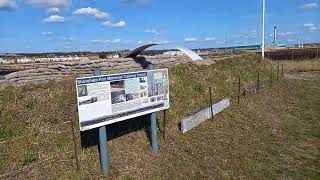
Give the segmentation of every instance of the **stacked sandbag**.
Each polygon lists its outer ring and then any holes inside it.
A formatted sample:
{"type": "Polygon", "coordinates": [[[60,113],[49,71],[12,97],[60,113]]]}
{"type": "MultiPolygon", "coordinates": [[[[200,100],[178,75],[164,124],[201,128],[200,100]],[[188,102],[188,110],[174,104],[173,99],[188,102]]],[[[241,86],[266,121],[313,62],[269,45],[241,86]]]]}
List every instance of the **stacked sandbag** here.
{"type": "MultiPolygon", "coordinates": [[[[53,64],[48,64],[47,67],[43,67],[25,70],[11,73],[4,76],[4,78],[0,79],[0,85],[5,84],[18,84],[32,82],[45,82],[51,80],[62,80],[67,78],[71,78],[88,76],[92,76],[92,70],[99,67],[103,74],[109,74],[114,73],[135,71],[142,70],[143,66],[139,62],[139,58],[135,60],[131,58],[115,58],[113,59],[106,59],[88,60],[65,62],[61,62],[53,64]]],[[[180,63],[191,62],[184,58],[171,57],[167,56],[151,56],[143,58],[149,62],[155,64],[159,68],[169,67],[180,63]]]]}

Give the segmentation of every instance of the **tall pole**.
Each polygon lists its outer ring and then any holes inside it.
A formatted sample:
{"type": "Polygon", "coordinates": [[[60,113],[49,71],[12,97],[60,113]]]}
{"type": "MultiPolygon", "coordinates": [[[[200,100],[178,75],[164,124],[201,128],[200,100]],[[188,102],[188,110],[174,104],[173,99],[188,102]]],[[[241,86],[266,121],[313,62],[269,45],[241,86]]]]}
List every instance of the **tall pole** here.
{"type": "Polygon", "coordinates": [[[265,0],[263,0],[263,5],[262,20],[262,59],[264,59],[265,47],[265,0]]]}

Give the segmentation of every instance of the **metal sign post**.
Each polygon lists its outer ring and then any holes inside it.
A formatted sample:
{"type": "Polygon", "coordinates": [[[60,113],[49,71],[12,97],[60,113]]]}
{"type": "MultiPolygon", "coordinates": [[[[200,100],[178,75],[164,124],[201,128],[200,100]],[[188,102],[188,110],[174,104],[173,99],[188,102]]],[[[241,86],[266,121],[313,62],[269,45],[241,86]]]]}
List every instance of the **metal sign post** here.
{"type": "MultiPolygon", "coordinates": [[[[151,137],[152,151],[154,155],[156,155],[158,151],[158,147],[157,134],[157,123],[156,114],[155,112],[150,114],[151,128],[151,137]]],[[[155,68],[153,64],[149,64],[147,67],[148,70],[154,70],[155,68]]]]}
{"type": "MultiPolygon", "coordinates": [[[[109,172],[108,152],[107,135],[106,126],[102,126],[100,127],[99,128],[99,140],[100,156],[102,172],[104,176],[108,176],[109,172]]],[[[101,75],[101,70],[99,68],[95,68],[97,69],[94,69],[94,76],[98,76],[101,75]]]]}

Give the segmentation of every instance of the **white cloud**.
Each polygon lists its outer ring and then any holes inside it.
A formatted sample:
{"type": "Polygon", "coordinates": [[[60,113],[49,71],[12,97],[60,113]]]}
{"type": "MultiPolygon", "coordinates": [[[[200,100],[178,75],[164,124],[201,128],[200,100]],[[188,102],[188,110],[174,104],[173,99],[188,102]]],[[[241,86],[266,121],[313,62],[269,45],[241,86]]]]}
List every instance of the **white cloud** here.
{"type": "Polygon", "coordinates": [[[199,40],[196,38],[192,38],[188,37],[190,38],[185,38],[184,41],[187,42],[195,42],[199,40]]]}
{"type": "Polygon", "coordinates": [[[206,40],[204,41],[215,41],[217,39],[214,37],[208,37],[204,39],[206,40]]]}
{"type": "Polygon", "coordinates": [[[14,0],[0,0],[0,11],[3,10],[3,11],[7,11],[14,10],[16,7],[16,1],[14,0]]]}
{"type": "Polygon", "coordinates": [[[71,45],[73,43],[69,42],[65,42],[65,45],[71,45]]]}
{"type": "Polygon", "coordinates": [[[306,23],[305,22],[304,27],[311,27],[316,26],[312,23],[306,23]]]}
{"type": "Polygon", "coordinates": [[[53,15],[49,16],[50,17],[44,19],[43,21],[47,23],[63,23],[64,21],[64,17],[62,16],[56,15],[53,15]]]}
{"type": "Polygon", "coordinates": [[[136,4],[146,4],[150,1],[148,0],[121,0],[122,3],[124,3],[131,4],[129,3],[136,4]]]}
{"type": "Polygon", "coordinates": [[[91,40],[92,43],[97,44],[114,44],[122,42],[121,41],[121,39],[115,39],[111,40],[91,40]]]}
{"type": "Polygon", "coordinates": [[[65,46],[64,49],[71,49],[73,47],[69,46],[65,46]]]}
{"type": "Polygon", "coordinates": [[[160,35],[161,33],[155,29],[147,29],[143,32],[148,33],[155,34],[156,35],[160,35]]]}
{"type": "Polygon", "coordinates": [[[117,23],[113,23],[109,21],[106,21],[102,23],[102,26],[109,28],[122,28],[126,26],[126,23],[124,21],[120,21],[117,23]]]}
{"type": "Polygon", "coordinates": [[[110,41],[112,43],[118,43],[122,40],[120,39],[115,39],[110,41]]]}
{"type": "Polygon", "coordinates": [[[55,7],[50,7],[52,8],[48,8],[47,12],[50,14],[57,14],[61,12],[61,10],[59,8],[55,7]]]}
{"type": "Polygon", "coordinates": [[[73,12],[73,14],[80,15],[89,15],[101,20],[105,20],[111,15],[107,14],[109,13],[103,12],[95,8],[87,7],[88,8],[83,8],[77,9],[77,10],[73,12]]]}
{"type": "Polygon", "coordinates": [[[276,34],[279,36],[284,37],[298,34],[295,32],[280,32],[276,34]]]}
{"type": "Polygon", "coordinates": [[[142,45],[145,44],[163,44],[161,45],[166,44],[170,44],[174,42],[170,41],[164,40],[159,40],[145,41],[140,41],[142,40],[138,41],[138,44],[142,45]]]}
{"type": "Polygon", "coordinates": [[[244,42],[240,40],[237,40],[233,42],[239,44],[244,43],[244,42]]]}
{"type": "Polygon", "coordinates": [[[308,32],[314,32],[318,29],[314,23],[308,22],[310,23],[305,23],[304,26],[305,27],[310,31],[308,32]]]}
{"type": "Polygon", "coordinates": [[[41,35],[46,36],[51,36],[55,34],[52,32],[41,32],[41,35]]]}
{"type": "Polygon", "coordinates": [[[73,38],[71,37],[65,37],[64,40],[67,41],[73,41],[73,38]]]}
{"type": "Polygon", "coordinates": [[[304,9],[313,9],[318,7],[318,4],[316,3],[308,3],[304,4],[299,8],[304,9]]]}
{"type": "Polygon", "coordinates": [[[29,4],[34,6],[49,7],[67,7],[72,4],[72,0],[25,0],[25,2],[29,4]]]}
{"type": "Polygon", "coordinates": [[[311,26],[313,27],[309,27],[308,29],[310,32],[314,32],[319,29],[315,26],[311,26]]]}

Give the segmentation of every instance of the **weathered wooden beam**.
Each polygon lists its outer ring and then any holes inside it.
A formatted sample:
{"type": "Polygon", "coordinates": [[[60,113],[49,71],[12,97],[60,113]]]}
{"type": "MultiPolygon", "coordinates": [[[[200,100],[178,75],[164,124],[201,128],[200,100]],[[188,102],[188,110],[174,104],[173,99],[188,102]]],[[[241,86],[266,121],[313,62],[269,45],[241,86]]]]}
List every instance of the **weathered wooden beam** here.
{"type": "Polygon", "coordinates": [[[217,103],[212,105],[212,107],[213,115],[211,113],[211,107],[207,107],[207,108],[191,116],[185,118],[181,120],[181,129],[182,133],[185,133],[191,129],[197,126],[203,122],[209,119],[211,119],[211,117],[217,114],[230,106],[230,99],[228,98],[226,98],[221,101],[217,103]]]}

